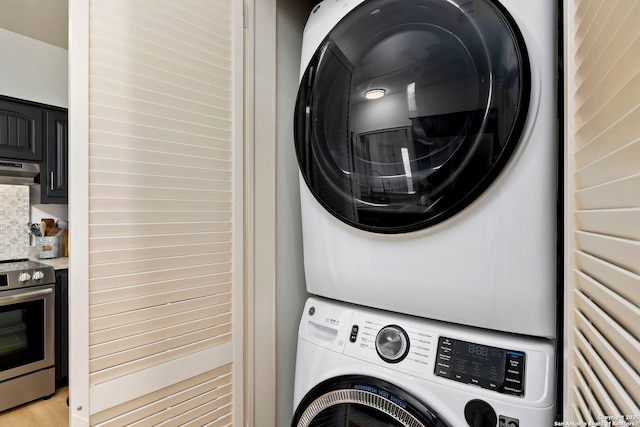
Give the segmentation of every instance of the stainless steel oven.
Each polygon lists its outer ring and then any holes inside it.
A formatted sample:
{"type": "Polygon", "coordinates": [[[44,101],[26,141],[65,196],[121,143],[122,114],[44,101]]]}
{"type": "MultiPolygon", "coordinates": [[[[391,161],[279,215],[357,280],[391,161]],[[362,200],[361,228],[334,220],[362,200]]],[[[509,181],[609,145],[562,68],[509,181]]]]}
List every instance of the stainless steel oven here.
{"type": "Polygon", "coordinates": [[[0,262],[0,411],[43,397],[49,396],[55,392],[54,319],[55,275],[54,269],[47,265],[32,261],[0,262]]]}

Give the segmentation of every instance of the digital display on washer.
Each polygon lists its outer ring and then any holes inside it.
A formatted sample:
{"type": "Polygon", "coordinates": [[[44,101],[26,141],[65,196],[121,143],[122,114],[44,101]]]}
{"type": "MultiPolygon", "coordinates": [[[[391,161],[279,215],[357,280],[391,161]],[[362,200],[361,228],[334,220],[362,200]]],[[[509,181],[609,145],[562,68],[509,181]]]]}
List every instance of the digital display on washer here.
{"type": "Polygon", "coordinates": [[[526,356],[524,352],[504,349],[443,337],[439,337],[437,359],[435,367],[435,375],[443,377],[467,384],[471,384],[505,394],[524,396],[524,377],[526,356]]]}

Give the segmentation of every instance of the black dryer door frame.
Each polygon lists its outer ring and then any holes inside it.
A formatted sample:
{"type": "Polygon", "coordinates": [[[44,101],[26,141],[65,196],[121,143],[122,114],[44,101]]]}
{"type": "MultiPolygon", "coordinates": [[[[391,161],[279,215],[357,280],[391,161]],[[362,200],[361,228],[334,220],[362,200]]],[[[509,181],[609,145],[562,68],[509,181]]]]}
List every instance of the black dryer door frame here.
{"type": "Polygon", "coordinates": [[[332,29],[313,55],[302,77],[296,102],[294,131],[297,159],[306,184],[318,202],[335,217],[353,227],[376,233],[403,233],[428,228],[459,213],[480,196],[496,179],[516,150],[526,123],[531,92],[531,70],[524,39],[514,19],[502,5],[492,0],[468,2],[443,0],[367,0],[356,7],[332,29]]]}

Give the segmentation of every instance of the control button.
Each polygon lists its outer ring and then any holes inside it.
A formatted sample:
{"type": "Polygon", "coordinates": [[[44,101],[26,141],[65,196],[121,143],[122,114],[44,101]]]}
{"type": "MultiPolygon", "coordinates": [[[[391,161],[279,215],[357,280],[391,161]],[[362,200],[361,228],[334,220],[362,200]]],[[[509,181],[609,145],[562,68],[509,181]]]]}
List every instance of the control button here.
{"type": "Polygon", "coordinates": [[[451,355],[447,354],[443,354],[442,353],[438,354],[438,360],[442,361],[446,361],[447,362],[451,361],[451,355]]]}
{"type": "Polygon", "coordinates": [[[43,279],[45,275],[44,274],[42,271],[38,270],[33,273],[33,279],[35,280],[39,280],[43,279]]]}
{"type": "Polygon", "coordinates": [[[521,359],[508,359],[508,368],[514,369],[518,369],[520,368],[522,363],[521,359]]]}
{"type": "Polygon", "coordinates": [[[351,331],[349,341],[353,343],[356,342],[359,329],[358,325],[353,325],[351,329],[351,331]]]}
{"type": "Polygon", "coordinates": [[[522,382],[521,379],[516,378],[506,377],[505,380],[506,383],[509,383],[514,386],[521,386],[522,382]]]}
{"type": "Polygon", "coordinates": [[[521,388],[517,388],[505,386],[503,390],[504,390],[504,393],[509,394],[521,396],[523,393],[523,389],[521,388]]]}
{"type": "Polygon", "coordinates": [[[397,363],[403,360],[408,353],[410,345],[408,335],[401,327],[394,325],[388,325],[381,329],[378,333],[375,340],[375,345],[378,355],[385,361],[391,363],[397,363]]]}
{"type": "Polygon", "coordinates": [[[435,374],[438,376],[447,377],[445,378],[450,378],[450,370],[446,368],[436,367],[435,374]]]}
{"type": "Polygon", "coordinates": [[[27,272],[23,272],[22,274],[21,272],[18,278],[18,281],[21,282],[26,282],[30,280],[31,278],[30,274],[27,272]]]}

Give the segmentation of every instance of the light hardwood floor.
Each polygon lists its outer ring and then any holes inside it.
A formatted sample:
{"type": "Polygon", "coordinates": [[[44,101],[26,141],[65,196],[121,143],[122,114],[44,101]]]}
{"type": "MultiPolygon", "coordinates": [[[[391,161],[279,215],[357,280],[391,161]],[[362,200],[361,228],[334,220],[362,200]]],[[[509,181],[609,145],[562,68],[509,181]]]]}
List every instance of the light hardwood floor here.
{"type": "Polygon", "coordinates": [[[68,394],[68,387],[63,387],[56,390],[55,394],[49,400],[40,399],[0,413],[0,427],[68,427],[69,423],[68,407],[66,402],[68,394]]]}

